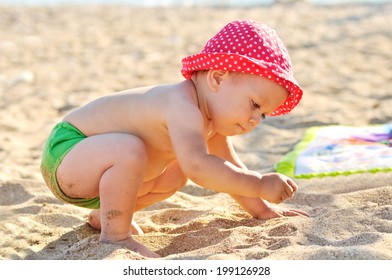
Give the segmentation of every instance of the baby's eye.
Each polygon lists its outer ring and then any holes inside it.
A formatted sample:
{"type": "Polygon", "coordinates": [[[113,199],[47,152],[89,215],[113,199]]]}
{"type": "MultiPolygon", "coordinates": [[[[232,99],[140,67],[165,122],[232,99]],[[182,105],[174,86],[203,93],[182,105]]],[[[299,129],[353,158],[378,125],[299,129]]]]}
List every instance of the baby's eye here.
{"type": "MultiPolygon", "coordinates": [[[[252,100],[252,107],[257,110],[258,109],[262,108],[261,107],[261,106],[252,100]]],[[[266,114],[264,112],[262,115],[261,113],[261,118],[264,119],[266,118],[266,114]]]]}
{"type": "Polygon", "coordinates": [[[252,100],[252,107],[256,109],[260,109],[260,105],[255,102],[252,100]]]}

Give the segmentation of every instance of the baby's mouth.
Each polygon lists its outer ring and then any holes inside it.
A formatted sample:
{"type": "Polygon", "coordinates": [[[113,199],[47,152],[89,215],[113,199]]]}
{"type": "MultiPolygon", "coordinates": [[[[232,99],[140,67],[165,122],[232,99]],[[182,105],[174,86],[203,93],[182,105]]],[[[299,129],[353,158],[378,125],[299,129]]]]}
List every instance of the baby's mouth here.
{"type": "Polygon", "coordinates": [[[242,133],[246,133],[247,131],[242,125],[238,123],[237,125],[240,127],[242,133]]]}

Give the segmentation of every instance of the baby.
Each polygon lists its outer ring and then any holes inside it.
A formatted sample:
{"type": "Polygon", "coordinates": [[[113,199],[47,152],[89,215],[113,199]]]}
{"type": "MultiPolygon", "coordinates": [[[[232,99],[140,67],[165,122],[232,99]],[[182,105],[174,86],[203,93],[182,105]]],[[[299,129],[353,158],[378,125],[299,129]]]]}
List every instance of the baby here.
{"type": "Polygon", "coordinates": [[[278,116],[289,112],[300,102],[302,91],[293,76],[289,56],[283,44],[272,29],[263,24],[248,20],[239,20],[230,23],[208,41],[201,53],[189,56],[183,59],[182,73],[186,80],[173,84],[131,89],[100,98],[70,113],[54,127],[45,145],[41,167],[43,176],[52,193],[61,200],[78,206],[93,209],[89,217],[89,225],[100,230],[100,242],[119,244],[146,257],[160,257],[131,236],[143,232],[132,219],[135,212],[169,197],[186,184],[188,179],[207,189],[227,193],[253,217],[263,219],[297,215],[308,216],[304,211],[280,208],[269,203],[279,203],[293,196],[299,187],[289,178],[279,173],[262,174],[247,169],[238,157],[230,140],[230,136],[251,132],[267,116],[278,116]]]}

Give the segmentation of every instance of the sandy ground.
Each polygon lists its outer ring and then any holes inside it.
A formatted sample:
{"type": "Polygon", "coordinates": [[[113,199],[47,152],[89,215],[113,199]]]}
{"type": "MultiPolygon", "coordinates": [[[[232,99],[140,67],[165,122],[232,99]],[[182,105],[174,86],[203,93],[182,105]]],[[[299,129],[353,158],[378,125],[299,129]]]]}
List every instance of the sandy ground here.
{"type": "MultiPolygon", "coordinates": [[[[392,33],[390,28],[392,20],[392,5],[320,6],[299,4],[243,9],[203,9],[199,8],[145,9],[126,7],[71,7],[53,8],[0,7],[0,259],[142,259],[137,254],[115,246],[98,244],[98,232],[86,224],[87,210],[61,203],[48,191],[38,170],[44,141],[53,125],[69,111],[93,99],[111,92],[144,85],[175,82],[182,78],[179,72],[181,58],[199,51],[207,40],[229,21],[239,18],[250,18],[264,22],[275,28],[287,46],[293,62],[295,75],[306,93],[300,105],[288,116],[267,119],[255,132],[232,140],[241,158],[249,168],[263,172],[272,171],[274,164],[293,148],[308,127],[329,124],[354,125],[382,124],[392,121],[392,33]]],[[[392,173],[377,173],[304,180],[297,180],[301,190],[283,205],[308,211],[311,218],[285,218],[269,220],[254,220],[226,194],[210,192],[191,183],[172,197],[136,214],[136,220],[146,233],[136,238],[167,259],[392,259],[392,173]]]]}

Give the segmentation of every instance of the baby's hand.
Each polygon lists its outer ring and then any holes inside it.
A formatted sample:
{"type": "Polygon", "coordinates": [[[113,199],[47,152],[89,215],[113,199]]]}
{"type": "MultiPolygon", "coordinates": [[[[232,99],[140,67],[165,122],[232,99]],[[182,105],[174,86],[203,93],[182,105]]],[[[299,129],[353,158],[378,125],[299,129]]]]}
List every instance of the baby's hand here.
{"type": "Polygon", "coordinates": [[[288,177],[282,174],[278,173],[267,173],[262,175],[261,182],[261,198],[273,203],[277,204],[293,196],[294,192],[298,191],[298,186],[288,177]]]}

